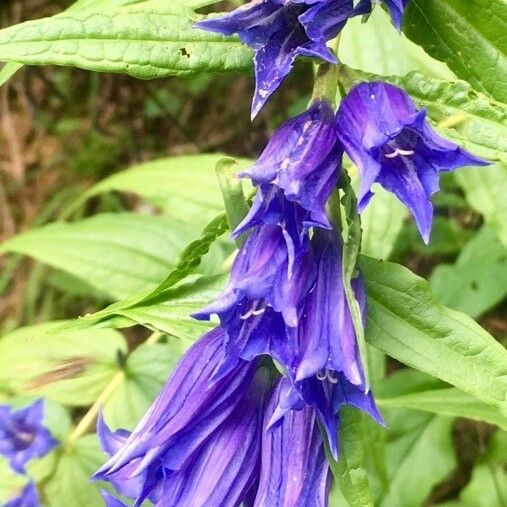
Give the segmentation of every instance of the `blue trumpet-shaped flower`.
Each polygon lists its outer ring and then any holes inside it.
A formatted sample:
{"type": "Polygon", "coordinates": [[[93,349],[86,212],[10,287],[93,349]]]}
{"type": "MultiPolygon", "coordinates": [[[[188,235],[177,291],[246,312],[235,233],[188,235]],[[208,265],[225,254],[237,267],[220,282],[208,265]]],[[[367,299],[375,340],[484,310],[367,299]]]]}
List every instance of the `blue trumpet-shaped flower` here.
{"type": "MultiPolygon", "coordinates": [[[[132,433],[121,430],[111,433],[100,416],[98,426],[98,434],[103,450],[111,457],[93,477],[109,481],[119,493],[136,500],[136,507],[148,498],[156,507],[237,507],[242,504],[260,507],[275,505],[286,507],[326,507],[329,484],[329,466],[325,457],[323,441],[318,428],[315,411],[307,406],[293,412],[288,410],[272,422],[287,382],[276,371],[267,358],[241,363],[220,381],[212,380],[212,374],[220,360],[224,332],[219,327],[206,335],[186,353],[157,399],[132,433]]],[[[102,492],[107,507],[123,507],[123,503],[111,494],[102,492]]]]}
{"type": "Polygon", "coordinates": [[[135,498],[138,506],[148,497],[156,506],[237,506],[244,500],[255,483],[258,473],[261,438],[263,406],[271,388],[272,372],[257,361],[240,363],[219,381],[210,383],[212,374],[220,361],[224,332],[219,327],[206,335],[186,353],[157,399],[132,433],[118,432],[112,433],[101,423],[99,433],[103,447],[112,456],[93,477],[111,482],[121,494],[135,498]]]}
{"type": "Polygon", "coordinates": [[[373,4],[378,3],[384,4],[391,17],[393,23],[399,32],[402,28],[404,11],[408,4],[410,0],[361,0],[357,8],[363,12],[368,12],[372,10],[373,4]]]}
{"type": "Polygon", "coordinates": [[[36,487],[34,483],[31,480],[24,488],[21,492],[20,495],[8,501],[3,507],[40,507],[40,503],[36,487]]]}
{"type": "MultiPolygon", "coordinates": [[[[253,184],[260,187],[251,211],[235,232],[236,237],[250,227],[262,223],[277,223],[282,225],[296,221],[296,228],[301,225],[331,228],[325,209],[326,202],[337,182],[340,173],[343,149],[336,139],[337,135],[334,113],[327,101],[315,101],[308,110],[286,122],[274,133],[264,151],[254,165],[239,176],[251,179],[253,184]]],[[[285,225],[285,230],[290,230],[290,226],[285,225]]]]}
{"type": "Polygon", "coordinates": [[[395,194],[409,209],[414,217],[421,235],[425,242],[429,241],[433,215],[433,208],[430,198],[439,188],[439,173],[465,166],[476,165],[487,165],[487,162],[467,152],[455,144],[440,137],[431,127],[426,118],[426,110],[417,110],[412,100],[402,89],[383,82],[360,83],[353,88],[342,102],[337,115],[338,135],[348,155],[359,169],[361,179],[358,200],[358,210],[363,211],[372,196],[371,187],[376,182],[395,194]]]}
{"type": "Polygon", "coordinates": [[[17,473],[24,474],[26,464],[33,459],[42,457],[49,453],[59,443],[44,425],[44,402],[41,398],[29,406],[16,410],[7,405],[0,406],[0,454],[8,459],[11,467],[17,473]]]}
{"type": "Polygon", "coordinates": [[[278,404],[268,424],[268,429],[274,426],[294,411],[307,410],[309,406],[314,410],[317,418],[325,432],[331,454],[337,460],[339,455],[339,445],[338,436],[340,425],[340,411],[342,406],[350,406],[361,410],[368,414],[381,425],[385,423],[376,405],[371,391],[367,392],[360,387],[349,382],[342,373],[329,370],[321,374],[296,382],[289,380],[284,381],[280,392],[278,404]]]}
{"type": "Polygon", "coordinates": [[[220,33],[226,35],[238,34],[242,42],[250,46],[255,52],[256,88],[252,108],[252,117],[256,116],[262,107],[292,68],[294,62],[298,56],[315,57],[336,64],[336,58],[325,44],[340,32],[350,17],[368,11],[354,7],[354,0],[254,0],[228,14],[200,21],[196,26],[202,29],[220,33]]]}

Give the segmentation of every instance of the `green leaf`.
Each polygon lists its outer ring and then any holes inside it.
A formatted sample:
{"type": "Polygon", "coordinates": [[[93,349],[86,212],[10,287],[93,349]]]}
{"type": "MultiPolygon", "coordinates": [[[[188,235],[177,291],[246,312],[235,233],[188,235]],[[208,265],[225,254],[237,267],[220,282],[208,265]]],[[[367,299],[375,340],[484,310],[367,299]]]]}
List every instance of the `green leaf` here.
{"type": "Polygon", "coordinates": [[[489,405],[483,403],[466,393],[455,388],[441,388],[407,395],[394,398],[377,398],[377,402],[381,408],[388,407],[398,407],[424,411],[436,414],[457,417],[462,417],[494,424],[507,431],[507,418],[489,405]]]}
{"type": "Polygon", "coordinates": [[[406,11],[404,21],[404,32],[410,39],[424,48],[428,54],[439,60],[444,61],[459,78],[467,80],[476,90],[486,92],[498,100],[507,102],[507,38],[505,38],[507,19],[504,0],[476,0],[472,1],[452,0],[411,0],[406,11]]]}
{"type": "MultiPolygon", "coordinates": [[[[214,169],[218,161],[222,159],[225,155],[217,154],[202,154],[171,157],[148,162],[114,174],[100,182],[87,191],[76,205],[89,198],[110,191],[117,191],[134,193],[151,203],[163,209],[166,214],[179,220],[193,224],[197,227],[203,227],[219,213],[223,211],[224,207],[219,187],[214,169]]],[[[240,159],[237,162],[239,170],[251,164],[250,160],[240,159]]]]}
{"type": "MultiPolygon", "coordinates": [[[[149,306],[148,313],[155,316],[155,320],[150,322],[146,319],[145,324],[150,324],[153,328],[177,335],[169,328],[165,328],[167,324],[157,317],[163,309],[157,305],[174,302],[177,298],[192,295],[192,297],[200,291],[207,290],[220,280],[220,277],[204,277],[176,288],[174,287],[193,273],[214,242],[228,229],[227,217],[223,214],[217,217],[205,227],[199,239],[189,244],[181,254],[175,267],[169,274],[156,288],[141,291],[111,305],[103,310],[87,316],[66,326],[67,329],[78,329],[105,323],[107,326],[107,321],[118,317],[127,318],[135,321],[149,306]]],[[[183,304],[184,311],[188,310],[188,301],[183,304]]],[[[174,326],[174,322],[169,318],[168,326],[174,326]]],[[[123,319],[119,325],[132,325],[127,324],[123,319]]]]}
{"type": "Polygon", "coordinates": [[[355,409],[348,407],[344,407],[340,414],[340,454],[338,462],[331,460],[330,465],[334,476],[339,486],[341,492],[348,502],[351,507],[374,507],[373,498],[370,489],[366,467],[366,450],[362,438],[361,429],[365,415],[361,412],[355,409]]]}
{"type": "Polygon", "coordinates": [[[475,318],[494,306],[507,296],[507,250],[491,229],[485,227],[465,246],[454,265],[439,265],[433,273],[430,280],[432,289],[441,302],[454,309],[462,311],[475,318]]]}
{"type": "Polygon", "coordinates": [[[203,72],[244,70],[251,68],[251,51],[236,40],[193,28],[192,24],[200,18],[189,7],[173,2],[153,1],[137,2],[118,6],[117,2],[97,6],[93,3],[49,18],[26,22],[0,30],[0,60],[36,65],[46,65],[51,64],[73,66],[100,72],[121,72],[143,79],[147,79],[203,72]]]}
{"type": "Polygon", "coordinates": [[[502,432],[498,432],[493,435],[485,455],[481,457],[478,463],[474,469],[470,483],[464,488],[460,494],[460,501],[459,505],[462,507],[505,507],[507,500],[507,472],[505,467],[506,463],[507,449],[507,433],[502,432]]]}
{"type": "Polygon", "coordinates": [[[392,411],[388,420],[388,424],[392,440],[388,446],[387,455],[387,464],[389,471],[390,482],[388,492],[377,501],[378,507],[419,507],[425,504],[425,500],[433,487],[452,471],[455,465],[454,452],[450,435],[452,422],[451,418],[404,411],[392,411]]]}
{"type": "Polygon", "coordinates": [[[60,449],[56,468],[48,482],[43,485],[43,491],[48,507],[102,507],[103,503],[99,491],[99,485],[91,482],[90,477],[100,466],[105,460],[105,456],[99,448],[98,439],[94,433],[83,437],[72,444],[66,445],[60,449]]]}
{"type": "Polygon", "coordinates": [[[378,384],[376,390],[376,400],[382,409],[394,407],[424,411],[439,415],[467,418],[480,421],[484,421],[498,426],[503,429],[507,429],[507,417],[501,414],[494,408],[466,393],[455,388],[450,388],[437,379],[428,376],[418,371],[408,369],[404,369],[390,376],[378,384]]]}
{"type": "Polygon", "coordinates": [[[369,343],[394,358],[410,366],[440,379],[495,407],[503,414],[507,414],[507,351],[491,336],[468,316],[445,307],[435,299],[427,282],[402,266],[362,257],[361,264],[366,280],[369,299],[366,338],[369,343]]]}
{"type": "Polygon", "coordinates": [[[148,216],[131,213],[101,214],[75,223],[56,223],[27,231],[5,242],[0,248],[0,253],[13,252],[27,255],[82,279],[92,286],[115,299],[121,298],[161,281],[167,273],[175,264],[177,257],[192,237],[189,227],[163,217],[148,216]]]}
{"type": "Polygon", "coordinates": [[[10,392],[14,393],[39,395],[66,405],[75,406],[85,406],[93,403],[118,370],[117,359],[118,352],[126,353],[127,347],[123,336],[114,330],[69,331],[47,334],[61,326],[63,322],[51,322],[19,329],[0,339],[0,382],[5,384],[10,392]]]}
{"type": "Polygon", "coordinates": [[[129,356],[125,369],[125,379],[104,406],[103,411],[106,422],[111,428],[122,428],[132,430],[146,412],[149,407],[166,382],[172,369],[183,353],[192,342],[173,338],[166,344],[145,344],[138,348],[129,356]]]}
{"type": "Polygon", "coordinates": [[[461,170],[456,173],[456,178],[465,193],[467,200],[475,210],[484,215],[486,221],[496,232],[503,245],[507,247],[507,221],[505,218],[507,215],[507,199],[504,198],[507,194],[507,164],[505,163],[498,163],[482,169],[470,168],[461,170]]]}
{"type": "Polygon", "coordinates": [[[198,321],[192,318],[191,315],[209,304],[223,287],[226,282],[223,277],[211,278],[198,279],[195,283],[188,284],[174,291],[164,292],[163,301],[139,304],[116,309],[108,313],[105,319],[101,313],[92,315],[81,320],[79,324],[117,327],[127,327],[137,324],[186,340],[194,341],[216,324],[214,322],[198,321]]]}
{"type": "Polygon", "coordinates": [[[0,86],[2,85],[10,79],[17,71],[23,67],[23,65],[15,62],[10,62],[5,64],[2,68],[0,72],[0,86]]]}
{"type": "Polygon", "coordinates": [[[345,64],[357,69],[382,75],[403,75],[416,70],[423,72],[427,75],[444,79],[453,79],[454,75],[446,65],[432,58],[420,47],[396,31],[390,20],[388,13],[383,9],[376,7],[366,23],[361,17],[356,17],[348,21],[341,34],[339,52],[340,61],[345,64]]]}

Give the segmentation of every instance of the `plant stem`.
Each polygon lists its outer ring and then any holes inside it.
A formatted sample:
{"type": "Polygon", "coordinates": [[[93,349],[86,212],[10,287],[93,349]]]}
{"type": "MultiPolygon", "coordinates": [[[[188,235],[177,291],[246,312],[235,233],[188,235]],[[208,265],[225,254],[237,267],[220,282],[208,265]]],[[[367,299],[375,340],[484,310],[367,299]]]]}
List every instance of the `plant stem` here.
{"type": "MultiPolygon", "coordinates": [[[[316,72],[311,102],[318,100],[327,100],[335,110],[336,107],[336,96],[338,91],[340,70],[340,64],[333,64],[326,62],[319,65],[316,72]]],[[[340,41],[340,35],[331,42],[331,47],[337,55],[340,41]]]]}

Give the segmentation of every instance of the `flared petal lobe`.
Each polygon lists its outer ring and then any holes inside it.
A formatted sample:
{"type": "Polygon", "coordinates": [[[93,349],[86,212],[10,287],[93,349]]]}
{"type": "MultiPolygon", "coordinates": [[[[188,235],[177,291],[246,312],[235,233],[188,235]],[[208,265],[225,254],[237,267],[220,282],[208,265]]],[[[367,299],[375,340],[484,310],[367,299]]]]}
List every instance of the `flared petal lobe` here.
{"type": "Polygon", "coordinates": [[[135,498],[138,506],[147,498],[159,507],[192,505],[196,507],[239,505],[249,490],[257,474],[260,455],[260,437],[262,426],[262,407],[271,386],[271,372],[256,361],[240,363],[218,382],[210,383],[212,373],[221,361],[221,351],[225,334],[220,327],[206,335],[185,354],[155,402],[131,434],[106,432],[99,427],[103,448],[114,453],[95,475],[95,479],[110,481],[121,493],[135,498]]]}
{"type": "Polygon", "coordinates": [[[7,502],[3,507],[40,507],[40,502],[35,484],[31,480],[24,488],[20,494],[20,495],[7,502]]]}
{"type": "Polygon", "coordinates": [[[230,13],[198,22],[195,27],[227,35],[238,34],[241,40],[255,51],[254,61],[255,65],[256,87],[252,107],[252,118],[256,116],[271,95],[290,72],[296,59],[300,56],[313,57],[333,63],[337,60],[326,44],[342,30],[349,18],[365,11],[354,7],[354,0],[314,0],[308,1],[286,0],[253,0],[230,13]]]}
{"type": "Polygon", "coordinates": [[[342,102],[337,115],[338,136],[347,154],[358,167],[361,178],[358,199],[359,212],[365,209],[372,195],[371,187],[374,183],[378,183],[391,192],[409,209],[425,242],[429,241],[433,216],[433,208],[430,198],[439,188],[439,172],[452,170],[465,166],[487,166],[488,162],[468,152],[457,145],[440,137],[432,128],[426,118],[426,111],[417,110],[412,100],[402,89],[383,82],[360,83],[353,88],[342,102]]]}
{"type": "Polygon", "coordinates": [[[21,474],[25,473],[25,465],[33,459],[43,457],[57,446],[58,442],[44,425],[44,401],[41,399],[26,407],[16,410],[7,405],[0,406],[0,454],[8,459],[11,467],[14,471],[21,474]]]}

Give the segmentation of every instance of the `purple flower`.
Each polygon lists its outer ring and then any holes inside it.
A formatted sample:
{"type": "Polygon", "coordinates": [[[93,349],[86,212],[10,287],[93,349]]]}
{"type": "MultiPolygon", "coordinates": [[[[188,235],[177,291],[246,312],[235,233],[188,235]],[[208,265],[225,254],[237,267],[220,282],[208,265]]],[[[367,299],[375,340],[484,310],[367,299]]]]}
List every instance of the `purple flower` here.
{"type": "Polygon", "coordinates": [[[3,507],[40,507],[40,503],[36,487],[34,483],[31,480],[24,488],[20,494],[20,495],[7,502],[3,507]]]}
{"type": "Polygon", "coordinates": [[[263,406],[271,388],[273,373],[257,361],[238,363],[237,367],[219,381],[210,383],[212,373],[220,362],[224,332],[219,327],[206,335],[185,354],[164,388],[150,409],[132,433],[112,433],[103,425],[98,428],[104,450],[113,455],[93,477],[109,481],[122,493],[136,498],[136,506],[148,498],[157,506],[178,505],[192,505],[196,507],[207,505],[237,506],[246,498],[258,475],[262,425],[263,406]]]}
{"type": "Polygon", "coordinates": [[[371,391],[366,392],[360,387],[354,385],[347,380],[343,374],[328,370],[322,375],[314,376],[298,382],[291,380],[285,380],[282,385],[278,404],[268,424],[268,429],[277,425],[282,418],[285,418],[294,411],[307,410],[309,407],[315,411],[316,416],[325,432],[331,454],[337,460],[339,455],[339,445],[338,436],[340,425],[340,410],[342,406],[347,405],[361,410],[368,414],[381,425],[385,423],[376,405],[371,391]]]}
{"type": "MultiPolygon", "coordinates": [[[[314,410],[307,406],[293,412],[289,410],[272,422],[287,381],[281,378],[267,358],[241,363],[220,381],[212,381],[212,374],[219,363],[224,332],[219,327],[206,335],[185,354],[160,395],[132,433],[121,430],[112,433],[99,417],[98,434],[103,449],[111,457],[93,478],[109,481],[121,494],[135,499],[138,507],[147,498],[157,507],[210,506],[236,507],[243,503],[255,507],[274,505],[286,507],[326,507],[329,487],[329,469],[314,410]]],[[[123,503],[111,494],[102,492],[107,507],[123,507],[123,503]]]]}
{"type": "Polygon", "coordinates": [[[393,23],[397,30],[401,31],[402,27],[404,11],[410,0],[361,0],[357,8],[357,9],[362,11],[364,13],[371,12],[372,9],[375,2],[383,3],[387,9],[391,17],[393,23]]]}
{"type": "Polygon", "coordinates": [[[44,401],[40,399],[29,406],[16,410],[7,405],[0,405],[0,454],[8,459],[11,467],[16,473],[25,474],[25,464],[33,459],[42,457],[49,453],[59,443],[43,424],[44,412],[44,401]]]}
{"type": "Polygon", "coordinates": [[[108,491],[103,490],[101,493],[103,499],[106,507],[126,507],[128,506],[115,497],[110,493],[108,491]]]}
{"type": "Polygon", "coordinates": [[[220,33],[226,35],[238,34],[241,40],[255,51],[256,88],[252,108],[252,118],[256,115],[292,68],[294,62],[298,56],[315,57],[336,64],[336,57],[325,44],[340,32],[350,17],[368,11],[354,7],[353,0],[254,0],[228,14],[198,22],[196,26],[202,29],[220,33]]]}
{"type": "Polygon", "coordinates": [[[429,240],[433,215],[433,208],[430,198],[439,188],[439,173],[470,165],[487,165],[487,162],[467,152],[457,145],[442,138],[430,127],[425,110],[417,110],[409,96],[401,89],[386,83],[375,82],[360,84],[353,88],[341,103],[337,116],[338,135],[348,155],[359,169],[361,180],[358,198],[358,211],[364,210],[372,195],[371,186],[376,182],[395,194],[409,209],[413,215],[422,237],[427,244],[429,240]]]}
{"type": "MultiPolygon", "coordinates": [[[[283,364],[290,380],[285,387],[286,392],[281,401],[274,420],[292,410],[310,406],[314,408],[321,423],[327,434],[331,451],[336,458],[338,454],[337,436],[339,425],[339,413],[341,405],[351,405],[365,411],[381,423],[382,419],[366,383],[351,313],[344,290],[342,270],[342,244],[340,238],[335,231],[315,229],[310,243],[311,261],[314,265],[312,282],[301,301],[297,311],[297,322],[294,328],[287,331],[292,337],[293,356],[291,362],[283,364]]],[[[355,294],[363,313],[363,322],[366,309],[366,297],[363,279],[360,274],[352,283],[355,294]]]]}
{"type": "MultiPolygon", "coordinates": [[[[249,237],[236,257],[232,270],[228,287],[212,304],[193,315],[196,319],[209,320],[212,314],[217,314],[225,331],[224,348],[224,358],[218,365],[214,375],[215,380],[227,374],[231,369],[236,368],[238,361],[251,360],[261,355],[267,354],[284,364],[290,362],[293,354],[290,342],[287,337],[283,313],[276,311],[295,304],[289,300],[291,295],[296,300],[300,297],[297,293],[286,296],[275,291],[278,279],[286,277],[294,261],[289,258],[299,258],[300,252],[288,253],[287,239],[282,228],[275,225],[264,225],[257,228],[249,237]]],[[[297,276],[291,278],[293,284],[305,285],[297,276]]]]}
{"type": "Polygon", "coordinates": [[[251,211],[235,232],[236,237],[248,228],[261,223],[277,223],[289,228],[285,223],[293,217],[300,223],[307,227],[313,226],[331,228],[325,209],[326,203],[337,182],[341,168],[343,149],[336,139],[337,135],[334,112],[326,101],[316,101],[307,111],[287,121],[274,133],[264,151],[254,165],[239,176],[251,178],[253,184],[260,187],[251,211]]]}
{"type": "MultiPolygon", "coordinates": [[[[291,507],[327,507],[330,482],[330,470],[325,454],[322,438],[313,409],[307,406],[300,410],[288,412],[263,433],[260,478],[254,505],[260,507],[268,506],[291,507]]],[[[268,404],[265,415],[265,429],[270,423],[284,393],[284,381],[279,381],[268,404]]]]}
{"type": "MultiPolygon", "coordinates": [[[[315,229],[311,242],[314,261],[316,265],[314,281],[300,309],[299,323],[295,329],[296,340],[299,353],[297,365],[295,369],[295,380],[300,381],[317,375],[326,376],[326,372],[342,373],[349,382],[366,390],[364,375],[351,313],[345,294],[342,270],[342,244],[336,232],[315,229]]],[[[359,277],[353,281],[357,300],[360,302],[364,315],[366,302],[366,297],[363,279],[359,277]]]]}

